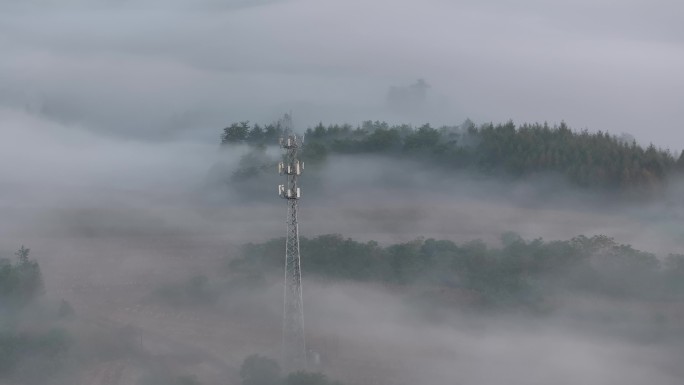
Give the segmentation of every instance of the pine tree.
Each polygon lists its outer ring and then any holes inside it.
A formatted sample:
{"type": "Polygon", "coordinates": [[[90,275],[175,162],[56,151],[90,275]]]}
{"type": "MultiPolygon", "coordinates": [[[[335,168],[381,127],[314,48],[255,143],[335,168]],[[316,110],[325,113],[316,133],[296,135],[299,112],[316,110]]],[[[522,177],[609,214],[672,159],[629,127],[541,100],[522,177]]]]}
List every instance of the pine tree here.
{"type": "Polygon", "coordinates": [[[20,266],[21,265],[25,265],[29,263],[29,258],[28,258],[30,251],[30,249],[26,248],[23,244],[21,247],[15,254],[18,257],[20,266]]]}

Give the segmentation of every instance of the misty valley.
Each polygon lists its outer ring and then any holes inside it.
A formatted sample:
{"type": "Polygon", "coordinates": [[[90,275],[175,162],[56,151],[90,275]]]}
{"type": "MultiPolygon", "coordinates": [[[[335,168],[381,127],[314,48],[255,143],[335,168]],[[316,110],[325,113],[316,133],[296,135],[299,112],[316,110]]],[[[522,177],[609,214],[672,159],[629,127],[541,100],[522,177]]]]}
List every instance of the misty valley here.
{"type": "Polygon", "coordinates": [[[683,2],[668,0],[593,1],[417,0],[3,0],[0,11],[0,385],[684,385],[684,221],[684,55],[683,2]]]}
{"type": "MultiPolygon", "coordinates": [[[[34,204],[3,208],[4,245],[25,242],[16,252],[4,251],[0,273],[2,332],[0,339],[0,379],[7,384],[291,384],[477,384],[678,383],[684,375],[678,361],[684,347],[684,256],[682,246],[680,183],[683,157],[606,134],[574,131],[565,126],[466,123],[440,128],[370,122],[356,126],[319,124],[303,132],[299,247],[300,251],[307,366],[291,371],[283,365],[283,278],[286,204],[275,195],[280,154],[278,139],[287,135],[281,120],[269,125],[234,123],[220,132],[220,142],[205,145],[147,144],[145,149],[161,159],[196,157],[195,163],[166,179],[166,162],[143,162],[141,167],[119,169],[120,162],[140,166],[140,160],[101,159],[109,178],[125,183],[114,189],[91,174],[74,197],[58,182],[49,195],[24,182],[34,204]]],[[[5,202],[22,202],[26,193],[4,192],[5,202]]],[[[55,151],[70,151],[73,147],[57,144],[55,151]]]]}

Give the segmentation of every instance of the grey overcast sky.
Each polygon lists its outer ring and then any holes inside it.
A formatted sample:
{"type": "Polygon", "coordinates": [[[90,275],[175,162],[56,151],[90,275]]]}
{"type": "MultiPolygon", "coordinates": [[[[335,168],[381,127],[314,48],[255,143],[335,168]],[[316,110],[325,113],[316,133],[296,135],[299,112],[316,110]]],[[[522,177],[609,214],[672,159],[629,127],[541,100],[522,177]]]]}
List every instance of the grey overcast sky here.
{"type": "Polygon", "coordinates": [[[194,138],[214,141],[223,125],[236,120],[267,122],[291,108],[301,126],[323,121],[356,123],[366,119],[441,124],[462,122],[466,117],[478,122],[494,121],[568,123],[573,129],[606,130],[614,134],[630,133],[643,143],[651,142],[678,151],[684,147],[684,2],[671,0],[483,0],[288,0],[139,0],[135,1],[93,0],[1,0],[0,15],[0,123],[9,115],[28,114],[69,127],[145,139],[194,138]],[[389,86],[408,86],[421,77],[431,85],[425,107],[410,114],[388,109],[386,98],[389,86]]]}

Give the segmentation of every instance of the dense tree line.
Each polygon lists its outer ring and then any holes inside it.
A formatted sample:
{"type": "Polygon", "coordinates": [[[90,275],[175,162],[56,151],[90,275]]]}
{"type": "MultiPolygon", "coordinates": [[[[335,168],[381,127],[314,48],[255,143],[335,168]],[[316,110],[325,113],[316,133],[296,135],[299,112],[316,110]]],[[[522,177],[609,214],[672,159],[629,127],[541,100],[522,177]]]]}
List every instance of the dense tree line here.
{"type": "Polygon", "coordinates": [[[258,124],[250,125],[249,121],[233,123],[224,129],[221,135],[221,145],[232,144],[247,144],[260,146],[265,145],[273,145],[278,143],[279,138],[283,136],[283,126],[281,121],[262,126],[258,124]]]}
{"type": "MultiPolygon", "coordinates": [[[[306,141],[303,157],[310,162],[322,162],[329,153],[344,154],[380,154],[424,161],[449,169],[468,169],[490,174],[498,174],[520,177],[541,173],[558,173],[579,186],[606,189],[631,189],[651,191],[661,188],[672,173],[684,171],[684,151],[678,158],[667,150],[659,149],[652,145],[645,148],[632,141],[602,132],[573,131],[564,123],[553,127],[546,124],[524,124],[518,127],[512,122],[501,124],[484,124],[478,127],[469,120],[458,126],[444,126],[436,129],[428,124],[415,128],[409,125],[390,125],[384,122],[365,121],[361,126],[320,124],[306,130],[306,141]]],[[[221,141],[223,145],[242,143],[257,146],[275,144],[282,133],[282,126],[277,123],[263,127],[242,122],[235,123],[224,129],[221,141]]],[[[260,170],[252,169],[246,175],[252,175],[260,170]]]]}
{"type": "MultiPolygon", "coordinates": [[[[548,295],[565,291],[582,292],[594,295],[611,297],[661,299],[684,298],[684,255],[669,255],[662,264],[655,255],[620,244],[605,236],[584,237],[580,236],[567,241],[524,240],[513,233],[502,235],[502,248],[493,248],[480,241],[457,244],[449,240],[419,239],[411,242],[382,246],[375,242],[360,242],[337,235],[323,235],[312,239],[302,238],[300,242],[303,273],[335,279],[381,282],[400,285],[419,284],[456,289],[472,294],[478,304],[487,305],[501,304],[539,306],[548,295]]],[[[263,243],[243,245],[243,257],[231,260],[229,264],[233,271],[251,273],[282,267],[284,239],[274,239],[263,243]]]]}

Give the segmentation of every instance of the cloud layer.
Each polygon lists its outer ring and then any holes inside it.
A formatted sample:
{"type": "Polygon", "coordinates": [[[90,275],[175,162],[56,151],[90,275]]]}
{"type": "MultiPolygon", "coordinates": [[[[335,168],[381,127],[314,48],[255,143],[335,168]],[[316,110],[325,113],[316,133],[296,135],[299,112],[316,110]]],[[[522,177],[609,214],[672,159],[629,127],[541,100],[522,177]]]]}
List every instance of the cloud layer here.
{"type": "Polygon", "coordinates": [[[126,136],[169,139],[184,135],[209,140],[211,131],[235,120],[267,120],[291,108],[302,126],[322,120],[357,122],[362,119],[443,123],[457,123],[468,117],[478,121],[567,121],[572,127],[633,133],[638,140],[678,149],[677,140],[683,138],[676,125],[684,118],[680,105],[684,97],[684,79],[679,72],[684,65],[684,32],[675,18],[684,9],[675,1],[587,2],[518,2],[514,5],[500,1],[336,1],[164,1],[147,0],[142,2],[74,1],[65,3],[4,1],[0,18],[0,104],[65,122],[75,122],[89,128],[126,136]],[[418,78],[425,78],[432,86],[426,109],[408,116],[389,111],[384,100],[389,86],[410,84],[418,78]]]}

